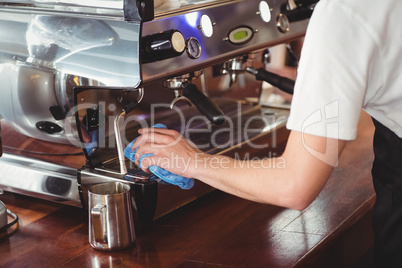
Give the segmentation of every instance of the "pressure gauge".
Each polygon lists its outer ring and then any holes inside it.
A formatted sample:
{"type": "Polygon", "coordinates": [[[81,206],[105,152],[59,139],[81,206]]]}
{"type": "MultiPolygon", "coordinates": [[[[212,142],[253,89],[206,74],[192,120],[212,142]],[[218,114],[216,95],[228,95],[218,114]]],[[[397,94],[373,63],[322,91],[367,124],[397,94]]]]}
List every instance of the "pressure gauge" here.
{"type": "Polygon", "coordinates": [[[196,38],[192,37],[190,38],[188,38],[186,42],[186,51],[189,57],[193,59],[196,59],[200,57],[201,53],[201,46],[199,42],[196,38]]]}
{"type": "Polygon", "coordinates": [[[289,31],[289,26],[290,24],[288,19],[287,16],[281,13],[277,17],[277,21],[276,25],[280,32],[285,33],[289,31]]]}

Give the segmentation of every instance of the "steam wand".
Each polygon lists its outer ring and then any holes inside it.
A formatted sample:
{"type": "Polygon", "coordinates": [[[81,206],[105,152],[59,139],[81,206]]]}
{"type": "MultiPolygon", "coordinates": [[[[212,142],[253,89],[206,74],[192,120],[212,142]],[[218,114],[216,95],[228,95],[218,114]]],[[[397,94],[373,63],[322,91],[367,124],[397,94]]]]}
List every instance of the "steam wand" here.
{"type": "Polygon", "coordinates": [[[139,91],[139,95],[138,99],[132,102],[128,105],[122,109],[122,111],[119,115],[115,117],[114,122],[114,130],[116,139],[116,143],[120,168],[120,174],[127,174],[127,168],[125,163],[125,159],[123,146],[119,124],[120,119],[133,110],[137,107],[139,103],[142,99],[144,94],[143,89],[144,88],[140,88],[139,91]]]}
{"type": "MultiPolygon", "coordinates": [[[[157,180],[148,178],[146,179],[140,179],[139,181],[135,181],[133,188],[134,192],[134,197],[136,209],[138,213],[139,218],[142,223],[151,223],[153,219],[156,208],[156,204],[158,192],[158,184],[157,180]]],[[[119,124],[120,119],[137,107],[141,101],[143,97],[144,93],[143,88],[139,88],[139,95],[138,99],[130,103],[130,104],[123,108],[121,113],[115,118],[114,123],[114,129],[115,133],[118,156],[120,167],[120,174],[125,175],[128,173],[125,161],[124,151],[121,136],[119,124]]]]}

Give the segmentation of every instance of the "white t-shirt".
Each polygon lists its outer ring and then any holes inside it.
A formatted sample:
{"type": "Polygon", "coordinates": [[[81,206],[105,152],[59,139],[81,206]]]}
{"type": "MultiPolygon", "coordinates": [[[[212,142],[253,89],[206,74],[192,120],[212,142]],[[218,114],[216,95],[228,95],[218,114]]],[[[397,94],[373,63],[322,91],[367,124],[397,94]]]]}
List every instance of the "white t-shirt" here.
{"type": "Polygon", "coordinates": [[[402,138],[402,0],[321,0],[317,5],[310,20],[303,47],[292,103],[290,117],[287,124],[289,129],[315,135],[348,140],[355,139],[360,112],[362,108],[373,117],[402,138]]]}

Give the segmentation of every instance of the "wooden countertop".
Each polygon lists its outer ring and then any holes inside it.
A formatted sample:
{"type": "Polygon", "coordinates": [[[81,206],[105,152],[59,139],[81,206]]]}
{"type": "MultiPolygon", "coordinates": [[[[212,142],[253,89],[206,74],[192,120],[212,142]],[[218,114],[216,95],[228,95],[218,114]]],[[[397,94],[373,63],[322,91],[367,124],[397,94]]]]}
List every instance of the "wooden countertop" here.
{"type": "Polygon", "coordinates": [[[302,212],[246,201],[219,191],[215,191],[200,199],[157,220],[151,225],[136,224],[136,242],[134,246],[125,250],[114,252],[102,252],[92,249],[88,241],[88,219],[86,210],[10,193],[6,193],[0,197],[7,207],[20,217],[19,226],[10,228],[7,232],[0,234],[0,267],[174,267],[351,267],[372,245],[372,234],[370,218],[370,212],[375,199],[370,172],[373,158],[372,147],[373,126],[369,117],[363,113],[360,123],[357,140],[348,143],[337,167],[323,191],[310,207],[302,212]]]}

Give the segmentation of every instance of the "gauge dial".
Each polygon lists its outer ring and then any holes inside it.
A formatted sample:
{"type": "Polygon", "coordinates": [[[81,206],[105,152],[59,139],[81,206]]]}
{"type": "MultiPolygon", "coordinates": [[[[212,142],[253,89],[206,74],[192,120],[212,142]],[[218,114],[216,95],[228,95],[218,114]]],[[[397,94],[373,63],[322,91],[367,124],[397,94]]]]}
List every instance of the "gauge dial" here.
{"type": "Polygon", "coordinates": [[[282,14],[279,14],[277,18],[277,22],[276,25],[280,32],[285,33],[289,31],[290,30],[289,26],[290,24],[288,19],[286,15],[282,14]]]}
{"type": "Polygon", "coordinates": [[[187,53],[190,58],[195,59],[199,58],[201,54],[201,46],[199,42],[196,38],[192,37],[188,39],[187,38],[186,44],[187,42],[187,50],[186,48],[187,53]]]}

